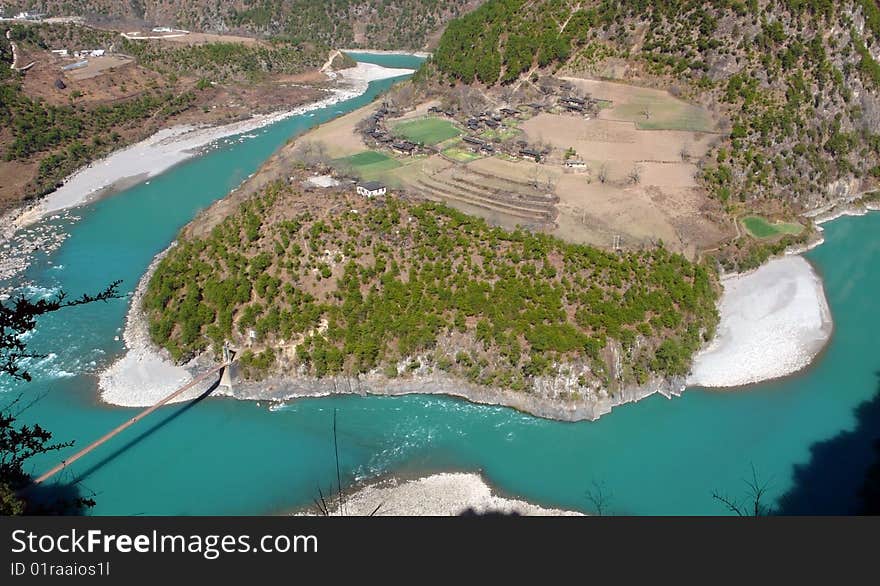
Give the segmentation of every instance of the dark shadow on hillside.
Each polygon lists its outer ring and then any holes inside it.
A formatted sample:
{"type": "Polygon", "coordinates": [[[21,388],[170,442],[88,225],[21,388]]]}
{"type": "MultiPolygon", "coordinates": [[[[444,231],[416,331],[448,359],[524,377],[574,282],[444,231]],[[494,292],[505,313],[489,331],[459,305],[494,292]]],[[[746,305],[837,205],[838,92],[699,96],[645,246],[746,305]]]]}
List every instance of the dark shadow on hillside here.
{"type": "Polygon", "coordinates": [[[845,431],[828,440],[814,444],[810,449],[811,457],[807,464],[794,467],[794,485],[778,502],[777,515],[831,515],[880,514],[880,384],[878,389],[873,398],[860,404],[855,410],[856,426],[853,431],[845,431]]]}
{"type": "Polygon", "coordinates": [[[72,484],[77,484],[85,480],[95,472],[111,462],[142,441],[157,432],[170,423],[183,415],[211,394],[219,385],[220,380],[218,376],[218,380],[197,397],[185,403],[178,409],[163,419],[141,433],[111,453],[95,464],[84,471],[70,482],[72,484]]]}

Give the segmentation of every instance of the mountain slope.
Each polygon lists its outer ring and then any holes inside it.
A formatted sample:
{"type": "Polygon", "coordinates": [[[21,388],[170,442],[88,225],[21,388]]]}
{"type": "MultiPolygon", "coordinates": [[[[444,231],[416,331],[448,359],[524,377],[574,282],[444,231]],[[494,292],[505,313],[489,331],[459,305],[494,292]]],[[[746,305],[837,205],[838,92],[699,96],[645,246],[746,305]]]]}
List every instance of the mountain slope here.
{"type": "Polygon", "coordinates": [[[293,39],[347,47],[362,47],[392,49],[423,49],[449,20],[479,4],[481,0],[334,0],[323,2],[308,0],[234,0],[227,2],[210,2],[203,0],[142,0],[127,2],[111,0],[45,0],[40,2],[20,3],[25,7],[53,15],[79,15],[97,19],[118,19],[160,25],[170,25],[208,32],[234,32],[274,36],[282,35],[293,39]]]}
{"type": "Polygon", "coordinates": [[[845,200],[873,187],[880,172],[880,135],[876,134],[880,117],[880,67],[875,60],[880,51],[880,12],[874,0],[764,0],[699,2],[691,0],[646,1],[491,0],[470,14],[449,24],[422,79],[435,73],[448,80],[490,85],[520,83],[539,71],[573,75],[618,77],[631,82],[667,87],[722,114],[728,121],[728,137],[702,160],[704,187],[727,205],[759,203],[798,212],[845,200]]]}

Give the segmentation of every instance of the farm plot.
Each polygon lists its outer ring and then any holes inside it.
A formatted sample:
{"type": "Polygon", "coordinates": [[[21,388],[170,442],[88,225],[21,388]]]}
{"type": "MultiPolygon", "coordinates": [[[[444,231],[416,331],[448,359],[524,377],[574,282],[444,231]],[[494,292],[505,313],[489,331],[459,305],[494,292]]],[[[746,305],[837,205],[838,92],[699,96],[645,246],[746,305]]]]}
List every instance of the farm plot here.
{"type": "Polygon", "coordinates": [[[700,106],[688,103],[673,96],[667,91],[602,81],[566,78],[594,98],[601,100],[606,107],[600,108],[600,119],[633,122],[637,128],[644,130],[672,130],[702,132],[712,132],[715,128],[715,123],[709,112],[700,106]]]}
{"type": "Polygon", "coordinates": [[[368,150],[352,155],[334,160],[334,165],[343,169],[350,168],[357,176],[373,178],[384,172],[397,168],[401,165],[399,161],[382,152],[368,150]]]}
{"type": "Polygon", "coordinates": [[[749,234],[755,238],[760,239],[768,239],[783,235],[791,234],[794,235],[799,234],[804,228],[801,224],[781,222],[771,223],[763,217],[757,216],[747,216],[741,220],[741,222],[749,234]]]}
{"type": "Polygon", "coordinates": [[[402,122],[395,125],[392,129],[393,134],[404,137],[412,142],[429,145],[434,145],[459,136],[461,135],[461,131],[449,121],[434,117],[429,117],[420,119],[402,122]]]}

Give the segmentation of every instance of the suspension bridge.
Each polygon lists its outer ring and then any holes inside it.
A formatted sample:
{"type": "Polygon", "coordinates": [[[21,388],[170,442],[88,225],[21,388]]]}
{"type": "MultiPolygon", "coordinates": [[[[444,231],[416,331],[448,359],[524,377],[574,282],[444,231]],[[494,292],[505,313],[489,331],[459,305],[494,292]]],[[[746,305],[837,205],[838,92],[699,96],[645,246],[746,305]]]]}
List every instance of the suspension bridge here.
{"type": "Polygon", "coordinates": [[[33,484],[40,485],[111,439],[194,387],[216,375],[217,373],[222,371],[218,384],[232,388],[232,376],[230,368],[235,361],[233,351],[225,345],[223,351],[223,363],[197,376],[184,385],[99,438],[49,470],[34,480],[33,484]]]}

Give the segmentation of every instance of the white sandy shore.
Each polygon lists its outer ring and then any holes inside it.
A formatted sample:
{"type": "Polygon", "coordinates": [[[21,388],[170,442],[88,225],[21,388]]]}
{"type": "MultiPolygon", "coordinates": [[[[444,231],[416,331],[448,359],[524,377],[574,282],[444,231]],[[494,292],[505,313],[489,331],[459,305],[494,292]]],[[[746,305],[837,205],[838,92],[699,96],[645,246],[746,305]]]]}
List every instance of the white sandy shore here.
{"type": "MultiPolygon", "coordinates": [[[[172,249],[170,247],[155,257],[132,295],[123,335],[126,348],[125,354],[99,374],[98,384],[101,398],[106,403],[128,407],[143,407],[150,406],[191,380],[193,376],[187,368],[176,365],[151,346],[147,320],[139,310],[147,283],[161,260],[172,249]]],[[[206,382],[191,389],[177,398],[173,402],[187,401],[196,397],[206,390],[210,382],[206,382]]]]}
{"type": "Polygon", "coordinates": [[[787,256],[769,262],[752,272],[723,278],[724,291],[720,305],[720,321],[714,341],[696,356],[688,384],[706,387],[735,387],[786,376],[807,367],[829,340],[832,330],[832,319],[821,280],[809,262],[799,256],[787,256]]]}
{"type": "Polygon", "coordinates": [[[359,62],[356,67],[352,67],[335,72],[337,76],[351,83],[357,88],[362,88],[361,94],[366,90],[366,84],[372,81],[376,81],[384,79],[412,74],[416,70],[404,68],[389,68],[370,63],[365,63],[359,62]]]}
{"type": "Polygon", "coordinates": [[[145,140],[115,152],[103,159],[95,162],[73,174],[64,181],[64,185],[41,200],[31,208],[4,216],[2,224],[16,230],[35,222],[48,214],[87,203],[106,190],[126,181],[142,181],[159,174],[197,154],[207,145],[220,139],[249,132],[287,118],[353,98],[364,93],[369,82],[410,74],[414,70],[389,68],[369,63],[361,63],[338,74],[339,87],[332,89],[332,95],[322,100],[290,110],[264,115],[256,115],[244,121],[213,127],[181,125],[161,130],[145,140]]]}
{"type": "Polygon", "coordinates": [[[504,498],[492,494],[492,490],[478,474],[442,473],[410,481],[390,480],[367,486],[346,497],[342,506],[331,510],[332,515],[363,516],[371,515],[378,507],[377,516],[456,516],[470,510],[477,513],[500,513],[530,516],[581,516],[578,512],[544,508],[524,501],[504,498]]]}

